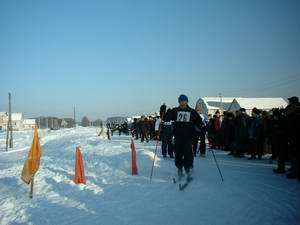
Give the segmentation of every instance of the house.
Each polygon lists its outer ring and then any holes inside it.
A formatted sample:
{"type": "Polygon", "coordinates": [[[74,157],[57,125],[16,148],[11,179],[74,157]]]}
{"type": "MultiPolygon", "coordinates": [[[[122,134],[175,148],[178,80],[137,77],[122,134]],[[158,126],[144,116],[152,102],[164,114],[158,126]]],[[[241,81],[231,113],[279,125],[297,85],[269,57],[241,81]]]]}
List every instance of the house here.
{"type": "Polygon", "coordinates": [[[23,122],[23,129],[34,129],[36,125],[36,120],[34,119],[24,119],[23,122]]]}
{"type": "Polygon", "coordinates": [[[63,128],[67,128],[68,124],[66,120],[62,119],[61,124],[62,129],[63,128]]]}
{"type": "Polygon", "coordinates": [[[282,98],[278,97],[278,98],[267,97],[263,98],[256,98],[236,97],[202,97],[197,101],[195,109],[199,113],[206,115],[214,115],[217,110],[221,111],[226,111],[235,112],[241,108],[245,108],[248,115],[250,115],[253,108],[255,107],[261,110],[269,111],[274,108],[284,108],[287,106],[287,102],[282,98]]]}
{"type": "Polygon", "coordinates": [[[7,115],[7,113],[5,112],[0,112],[0,131],[5,129],[7,125],[6,119],[7,115]]]}
{"type": "MultiPolygon", "coordinates": [[[[12,113],[11,116],[13,130],[22,130],[23,126],[23,114],[21,113],[12,113]]],[[[7,120],[8,122],[8,119],[7,120]]]]}
{"type": "MultiPolygon", "coordinates": [[[[21,113],[12,113],[11,116],[13,130],[19,130],[30,129],[34,129],[36,123],[35,119],[24,119],[23,114],[21,113]]],[[[0,112],[0,130],[6,130],[9,118],[8,113],[4,112],[0,112]]]]}
{"type": "Polygon", "coordinates": [[[249,114],[250,115],[253,108],[255,107],[261,110],[268,111],[272,110],[274,108],[284,108],[288,105],[286,101],[282,98],[235,98],[228,109],[228,111],[233,112],[234,112],[242,108],[246,109],[247,114],[249,114]]]}
{"type": "Polygon", "coordinates": [[[216,114],[214,113],[218,110],[222,112],[228,110],[228,109],[235,98],[233,97],[222,97],[218,96],[220,97],[203,97],[198,100],[195,108],[198,113],[206,115],[206,116],[216,114]]]}
{"type": "Polygon", "coordinates": [[[66,128],[71,128],[75,127],[76,123],[74,119],[72,118],[64,118],[63,120],[67,123],[66,128]]]}
{"type": "Polygon", "coordinates": [[[60,124],[61,124],[59,119],[55,117],[47,117],[48,128],[52,130],[58,130],[60,128],[60,124]]]}
{"type": "MultiPolygon", "coordinates": [[[[13,113],[11,114],[12,124],[13,130],[21,130],[23,125],[23,114],[21,113],[13,113]]],[[[7,126],[9,118],[8,113],[1,113],[0,116],[0,125],[1,129],[7,129],[7,126]]]]}
{"type": "Polygon", "coordinates": [[[106,123],[107,124],[115,124],[122,125],[120,124],[126,123],[128,122],[127,117],[109,117],[111,118],[107,118],[106,123]]]}

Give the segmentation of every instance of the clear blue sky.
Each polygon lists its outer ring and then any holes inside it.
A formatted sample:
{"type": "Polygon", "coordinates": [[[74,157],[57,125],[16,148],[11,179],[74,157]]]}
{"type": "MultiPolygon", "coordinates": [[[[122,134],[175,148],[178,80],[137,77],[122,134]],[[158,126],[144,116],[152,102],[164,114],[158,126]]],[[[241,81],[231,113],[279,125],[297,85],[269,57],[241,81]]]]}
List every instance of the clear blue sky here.
{"type": "Polygon", "coordinates": [[[43,115],[64,116],[72,116],[73,105],[77,105],[78,117],[86,115],[94,119],[115,115],[129,115],[156,111],[164,101],[169,105],[175,105],[179,93],[186,93],[190,98],[192,107],[200,96],[215,96],[221,93],[225,96],[283,96],[300,95],[300,0],[224,0],[220,1],[208,0],[172,0],[96,1],[56,0],[30,1],[0,0],[0,111],[7,110],[7,92],[13,92],[13,111],[23,111],[29,117],[43,115]]]}

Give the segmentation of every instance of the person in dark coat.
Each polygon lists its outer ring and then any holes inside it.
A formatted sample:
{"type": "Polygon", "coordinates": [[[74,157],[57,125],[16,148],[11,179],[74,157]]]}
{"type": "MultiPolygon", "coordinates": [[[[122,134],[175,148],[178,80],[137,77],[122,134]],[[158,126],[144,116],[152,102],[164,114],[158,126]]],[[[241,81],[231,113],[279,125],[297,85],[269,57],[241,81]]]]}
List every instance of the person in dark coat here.
{"type": "Polygon", "coordinates": [[[230,152],[229,155],[233,155],[234,153],[234,147],[235,133],[234,135],[235,129],[235,125],[234,120],[235,118],[233,113],[229,112],[227,112],[223,122],[224,141],[225,146],[225,150],[230,152]]]}
{"type": "Polygon", "coordinates": [[[144,116],[143,115],[140,123],[141,129],[141,142],[144,142],[146,138],[146,142],[149,142],[149,129],[150,131],[149,125],[149,121],[147,117],[144,116]]]}
{"type": "Polygon", "coordinates": [[[193,144],[192,142],[193,146],[193,152],[195,158],[197,155],[199,140],[201,133],[201,129],[195,128],[195,130],[193,136],[193,144]]]}
{"type": "Polygon", "coordinates": [[[150,140],[153,140],[155,137],[155,122],[152,116],[149,116],[148,123],[148,127],[149,131],[148,129],[150,140]]]}
{"type": "MultiPolygon", "coordinates": [[[[161,130],[160,134],[162,142],[162,154],[164,158],[166,158],[168,153],[170,158],[174,158],[174,154],[173,135],[173,130],[172,121],[164,122],[164,117],[162,120],[161,126],[161,130]]],[[[171,109],[168,109],[167,114],[171,112],[171,109]]]]}
{"type": "Polygon", "coordinates": [[[198,113],[193,109],[188,106],[188,97],[184,95],[180,95],[178,99],[179,107],[173,108],[166,116],[166,121],[173,121],[173,129],[175,140],[174,138],[175,158],[175,164],[178,169],[178,175],[180,178],[183,174],[183,167],[188,177],[190,175],[190,171],[193,166],[193,161],[192,142],[195,126],[199,128],[203,126],[202,120],[198,113]]]}
{"type": "Polygon", "coordinates": [[[289,104],[286,109],[287,119],[287,132],[288,140],[291,150],[291,154],[292,166],[291,171],[288,175],[287,173],[287,178],[292,179],[297,179],[297,177],[300,181],[300,105],[298,97],[293,97],[289,98],[289,104]]]}
{"type": "Polygon", "coordinates": [[[286,133],[286,118],[285,118],[283,110],[277,109],[273,110],[273,114],[271,122],[271,145],[273,154],[277,156],[278,158],[278,168],[274,170],[273,169],[274,173],[281,174],[286,172],[286,162],[288,158],[288,141],[286,133]]]}
{"type": "MultiPolygon", "coordinates": [[[[269,147],[271,144],[271,136],[270,138],[271,132],[271,120],[269,112],[265,111],[263,111],[262,114],[261,135],[261,137],[264,144],[264,147],[269,147]]],[[[274,160],[277,159],[276,153],[272,151],[272,149],[271,147],[272,155],[270,158],[270,160],[274,160]]]]}
{"type": "Polygon", "coordinates": [[[200,151],[200,157],[204,158],[206,154],[206,135],[208,128],[208,121],[203,114],[200,114],[201,120],[202,118],[203,126],[200,130],[196,125],[195,130],[195,132],[193,136],[193,151],[195,158],[197,155],[198,148],[199,142],[199,138],[200,140],[200,147],[199,145],[200,151]]]}
{"type": "Polygon", "coordinates": [[[222,148],[227,151],[228,151],[228,141],[227,139],[228,121],[229,123],[228,118],[228,113],[229,112],[225,111],[224,110],[223,117],[221,125],[221,129],[222,143],[222,148]]]}
{"type": "Polygon", "coordinates": [[[240,110],[236,112],[235,125],[235,152],[234,156],[239,158],[244,157],[245,151],[247,148],[247,144],[248,138],[247,140],[248,134],[247,125],[248,117],[244,108],[241,108],[240,110]]]}
{"type": "Polygon", "coordinates": [[[216,147],[216,137],[215,137],[216,135],[214,123],[214,117],[211,117],[211,114],[209,119],[208,126],[208,139],[210,147],[210,148],[215,149],[216,147]]]}
{"type": "Polygon", "coordinates": [[[204,119],[204,115],[200,115],[203,122],[203,126],[200,133],[200,155],[203,159],[205,157],[206,153],[206,136],[208,128],[208,121],[205,117],[204,119]]]}
{"type": "Polygon", "coordinates": [[[133,128],[132,133],[134,137],[135,135],[135,139],[138,140],[139,138],[139,122],[137,118],[135,118],[133,124],[133,128]]]}
{"type": "Polygon", "coordinates": [[[258,108],[253,108],[252,112],[252,116],[249,118],[248,123],[248,140],[249,148],[251,156],[248,160],[252,160],[256,159],[256,155],[257,155],[259,160],[263,159],[262,158],[263,152],[263,147],[261,137],[261,125],[260,110],[256,109],[258,108]]]}
{"type": "Polygon", "coordinates": [[[160,110],[160,117],[163,118],[165,117],[167,108],[166,104],[164,103],[165,104],[161,105],[160,110]]]}
{"type": "Polygon", "coordinates": [[[222,124],[221,119],[221,115],[219,110],[217,110],[214,117],[215,136],[216,137],[215,141],[217,150],[218,149],[221,149],[222,143],[222,132],[221,128],[222,124]]]}

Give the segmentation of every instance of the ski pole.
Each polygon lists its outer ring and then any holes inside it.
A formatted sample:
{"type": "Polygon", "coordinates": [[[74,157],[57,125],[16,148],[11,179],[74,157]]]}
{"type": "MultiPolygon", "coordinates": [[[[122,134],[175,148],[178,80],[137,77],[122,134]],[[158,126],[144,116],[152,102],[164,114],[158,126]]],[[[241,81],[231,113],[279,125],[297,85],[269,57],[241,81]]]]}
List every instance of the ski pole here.
{"type": "Polygon", "coordinates": [[[153,173],[154,171],[154,167],[156,159],[158,147],[159,141],[159,140],[158,138],[156,145],[155,153],[152,166],[150,178],[150,182],[152,182],[153,173]]]}
{"type": "Polygon", "coordinates": [[[215,162],[219,172],[222,182],[224,182],[224,179],[221,171],[219,166],[218,162],[214,153],[214,151],[212,148],[211,151],[213,155],[215,162]]]}

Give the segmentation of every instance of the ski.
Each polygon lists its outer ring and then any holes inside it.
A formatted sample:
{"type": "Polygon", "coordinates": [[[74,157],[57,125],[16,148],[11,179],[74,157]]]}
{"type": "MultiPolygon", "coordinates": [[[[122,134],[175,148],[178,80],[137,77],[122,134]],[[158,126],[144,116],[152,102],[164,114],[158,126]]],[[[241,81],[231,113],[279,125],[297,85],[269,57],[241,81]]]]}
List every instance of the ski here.
{"type": "Polygon", "coordinates": [[[182,176],[181,178],[177,177],[173,177],[172,180],[174,184],[176,184],[182,180],[182,176]]]}
{"type": "Polygon", "coordinates": [[[176,176],[177,175],[173,176],[172,180],[174,184],[180,183],[184,178],[185,176],[186,175],[176,176]]]}
{"type": "Polygon", "coordinates": [[[176,178],[174,177],[173,176],[172,180],[175,185],[177,182],[176,178]]]}
{"type": "Polygon", "coordinates": [[[179,190],[181,191],[185,190],[193,179],[192,177],[188,177],[186,180],[186,182],[182,184],[180,182],[179,186],[179,190]]]}

